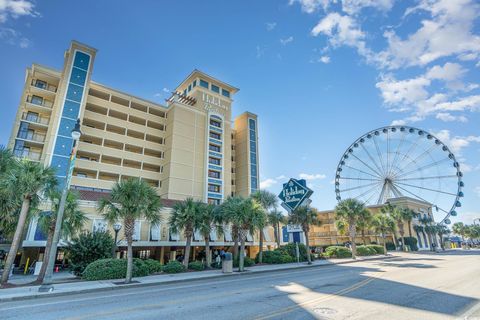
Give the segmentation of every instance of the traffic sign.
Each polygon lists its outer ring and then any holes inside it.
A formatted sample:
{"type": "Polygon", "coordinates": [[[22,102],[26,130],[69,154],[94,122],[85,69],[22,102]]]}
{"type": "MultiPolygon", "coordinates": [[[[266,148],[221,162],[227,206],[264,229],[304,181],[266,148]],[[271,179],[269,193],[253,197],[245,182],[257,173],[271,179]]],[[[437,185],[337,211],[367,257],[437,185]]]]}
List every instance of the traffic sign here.
{"type": "Polygon", "coordinates": [[[280,194],[279,193],[279,198],[283,201],[282,206],[289,211],[293,211],[301,205],[306,203],[309,197],[313,194],[313,190],[312,190],[306,186],[306,182],[304,179],[298,180],[291,178],[287,183],[283,184],[283,188],[280,194]]]}

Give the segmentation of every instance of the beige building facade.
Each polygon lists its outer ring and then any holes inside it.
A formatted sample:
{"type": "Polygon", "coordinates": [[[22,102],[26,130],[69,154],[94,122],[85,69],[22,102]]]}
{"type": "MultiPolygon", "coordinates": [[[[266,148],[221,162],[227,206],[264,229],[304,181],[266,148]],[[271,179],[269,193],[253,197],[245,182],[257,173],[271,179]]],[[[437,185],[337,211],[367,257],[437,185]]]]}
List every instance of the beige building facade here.
{"type": "MultiPolygon", "coordinates": [[[[55,168],[58,180],[61,185],[65,184],[69,158],[73,143],[70,133],[79,118],[82,134],[77,147],[76,159],[70,186],[80,194],[81,208],[89,218],[83,229],[90,231],[105,229],[113,232],[112,228],[95,209],[98,200],[108,195],[114,183],[132,177],[139,177],[155,187],[164,204],[163,217],[165,222],[174,203],[190,197],[205,202],[219,204],[227,197],[235,195],[247,196],[259,188],[258,121],[256,114],[246,112],[232,120],[233,97],[239,89],[195,69],[173,92],[163,105],[117,90],[91,80],[97,50],[73,40],[65,55],[63,69],[58,71],[35,63],[27,69],[23,92],[8,146],[17,157],[39,162],[55,168]]],[[[157,258],[161,260],[172,259],[185,247],[185,239],[180,235],[170,233],[168,225],[151,226],[145,221],[137,221],[135,225],[135,244],[137,256],[157,258]]],[[[23,243],[28,256],[41,261],[45,238],[33,218],[23,243]]],[[[228,247],[233,244],[230,233],[219,236],[212,230],[211,239],[213,247],[228,247]]],[[[258,249],[257,234],[249,237],[248,243],[252,256],[258,249]]],[[[267,247],[274,244],[272,228],[264,230],[267,247]]],[[[202,251],[203,242],[197,234],[194,240],[194,251],[202,251]]],[[[120,232],[120,245],[124,244],[120,232]]]]}

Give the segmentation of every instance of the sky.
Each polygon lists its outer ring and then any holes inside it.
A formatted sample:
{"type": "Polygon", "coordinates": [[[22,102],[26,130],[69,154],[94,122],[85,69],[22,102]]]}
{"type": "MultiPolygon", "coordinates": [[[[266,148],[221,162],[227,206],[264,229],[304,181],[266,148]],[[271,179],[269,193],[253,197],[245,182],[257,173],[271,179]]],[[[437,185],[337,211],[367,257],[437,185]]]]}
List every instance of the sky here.
{"type": "Polygon", "coordinates": [[[172,91],[195,67],[241,89],[234,97],[234,116],[248,110],[259,115],[260,165],[261,187],[278,194],[288,178],[304,178],[314,191],[312,205],[321,210],[333,209],[336,203],[333,181],[338,162],[347,147],[366,132],[388,125],[407,125],[417,127],[434,134],[454,152],[460,162],[465,184],[462,206],[451,222],[461,221],[469,223],[480,216],[480,4],[473,0],[423,0],[415,1],[367,0],[162,1],[60,1],[0,0],[0,93],[1,101],[0,144],[7,144],[24,84],[25,69],[34,62],[60,69],[63,63],[63,55],[71,40],[77,40],[98,49],[92,78],[96,81],[143,98],[162,103],[172,91]]]}

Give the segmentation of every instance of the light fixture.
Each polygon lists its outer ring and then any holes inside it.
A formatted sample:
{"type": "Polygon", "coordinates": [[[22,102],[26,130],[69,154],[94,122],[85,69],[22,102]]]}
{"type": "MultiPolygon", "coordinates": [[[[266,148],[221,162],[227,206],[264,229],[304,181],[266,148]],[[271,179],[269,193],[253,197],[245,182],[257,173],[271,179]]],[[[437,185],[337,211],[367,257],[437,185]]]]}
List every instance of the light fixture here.
{"type": "Polygon", "coordinates": [[[71,135],[74,140],[77,141],[79,140],[82,133],[80,129],[80,119],[77,119],[77,121],[74,128],[71,132],[71,135]]]}

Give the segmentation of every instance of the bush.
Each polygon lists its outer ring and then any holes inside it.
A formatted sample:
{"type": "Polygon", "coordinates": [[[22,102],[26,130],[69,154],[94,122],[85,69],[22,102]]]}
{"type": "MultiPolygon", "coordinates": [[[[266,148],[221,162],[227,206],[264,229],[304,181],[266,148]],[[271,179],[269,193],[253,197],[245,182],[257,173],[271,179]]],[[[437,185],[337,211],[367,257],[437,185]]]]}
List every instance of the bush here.
{"type": "Polygon", "coordinates": [[[145,264],[149,271],[149,274],[158,273],[162,271],[163,266],[159,261],[151,259],[146,259],[148,260],[143,260],[144,264],[145,264]]]}
{"type": "Polygon", "coordinates": [[[376,250],[372,248],[367,246],[362,245],[357,247],[357,255],[360,256],[365,256],[374,255],[376,254],[376,250]]]}
{"type": "Polygon", "coordinates": [[[326,248],[325,253],[324,255],[327,257],[332,258],[330,257],[341,258],[347,258],[352,256],[351,252],[348,248],[340,246],[331,246],[326,248]]]}
{"type": "Polygon", "coordinates": [[[164,266],[163,267],[163,272],[168,273],[177,273],[184,272],[186,268],[185,267],[183,264],[177,261],[173,260],[174,261],[170,261],[164,266]]]}
{"type": "MultiPolygon", "coordinates": [[[[287,254],[283,251],[277,250],[273,250],[275,251],[267,251],[263,252],[263,262],[269,264],[278,264],[294,262],[295,260],[294,258],[287,254]]],[[[259,257],[258,253],[255,261],[258,262],[258,255],[259,257]]]]}
{"type": "Polygon", "coordinates": [[[384,247],[380,245],[372,244],[370,245],[368,245],[366,246],[372,249],[377,253],[375,254],[384,254],[384,247]]]}
{"type": "Polygon", "coordinates": [[[417,239],[413,237],[404,237],[405,245],[408,245],[412,251],[418,251],[417,239]]]}
{"type": "Polygon", "coordinates": [[[193,261],[188,264],[188,269],[192,270],[201,271],[205,269],[205,267],[203,263],[199,261],[193,261]]]}
{"type": "MultiPolygon", "coordinates": [[[[255,261],[247,256],[244,259],[244,267],[249,267],[255,265],[255,261]]],[[[233,267],[239,267],[239,258],[234,258],[233,261],[233,267]]]]}
{"type": "Polygon", "coordinates": [[[73,239],[71,244],[66,249],[67,257],[68,257],[71,269],[75,275],[82,275],[87,266],[93,262],[100,259],[111,258],[112,250],[114,243],[114,241],[108,232],[98,232],[92,233],[88,232],[81,234],[77,237],[73,239]]]}
{"type": "Polygon", "coordinates": [[[396,249],[396,248],[395,244],[391,242],[387,242],[386,245],[387,252],[388,251],[395,251],[396,249]]]}
{"type": "MultiPolygon", "coordinates": [[[[294,259],[295,262],[296,260],[296,244],[294,243],[290,243],[284,246],[283,246],[276,250],[283,252],[283,253],[288,255],[294,259]]],[[[300,259],[300,261],[307,261],[307,249],[305,245],[301,243],[298,243],[300,259]]]]}
{"type": "MultiPolygon", "coordinates": [[[[81,277],[86,280],[97,280],[116,279],[120,279],[126,277],[127,265],[127,259],[116,259],[109,258],[105,259],[100,259],[93,262],[88,265],[85,269],[81,277]]],[[[138,277],[145,276],[149,274],[148,268],[141,259],[133,259],[133,268],[132,273],[133,277],[138,277]]]]}

